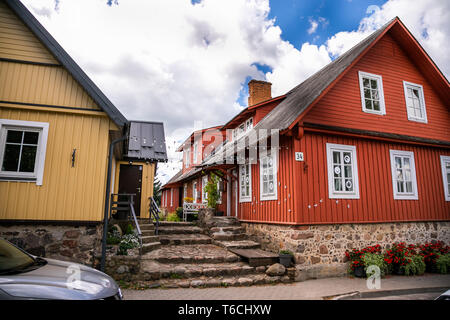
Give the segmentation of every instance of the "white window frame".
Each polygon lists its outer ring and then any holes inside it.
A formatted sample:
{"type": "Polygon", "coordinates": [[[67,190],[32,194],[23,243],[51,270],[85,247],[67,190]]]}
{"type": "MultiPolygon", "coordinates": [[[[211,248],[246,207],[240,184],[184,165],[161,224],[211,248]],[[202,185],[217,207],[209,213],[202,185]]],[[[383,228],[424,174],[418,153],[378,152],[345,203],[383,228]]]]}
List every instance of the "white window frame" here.
{"type": "Polygon", "coordinates": [[[208,182],[208,176],[206,175],[202,177],[202,203],[206,203],[207,201],[207,192],[205,190],[206,186],[208,182]]]}
{"type": "Polygon", "coordinates": [[[247,202],[251,202],[252,200],[252,184],[251,169],[251,165],[250,163],[246,163],[248,164],[239,165],[239,201],[240,203],[247,202]],[[247,196],[242,196],[242,188],[246,185],[242,185],[241,180],[241,176],[245,166],[248,166],[249,170],[249,195],[247,196]]]}
{"type": "Polygon", "coordinates": [[[196,165],[197,164],[197,160],[198,146],[198,142],[195,142],[193,146],[193,165],[196,165]]]}
{"type": "Polygon", "coordinates": [[[416,84],[411,82],[403,81],[404,91],[405,105],[407,113],[408,120],[418,122],[427,123],[427,117],[425,101],[424,97],[424,93],[422,85],[416,84]],[[420,94],[419,100],[421,105],[421,109],[423,116],[422,118],[418,118],[409,114],[408,103],[408,97],[407,90],[408,88],[419,89],[419,96],[420,94]]]}
{"type": "Polygon", "coordinates": [[[391,173],[392,178],[393,196],[394,200],[418,200],[418,194],[416,173],[415,166],[414,152],[401,150],[394,150],[390,149],[391,173]],[[396,155],[403,158],[406,157],[410,158],[410,165],[412,188],[412,192],[408,193],[407,192],[399,193],[397,190],[397,185],[396,172],[395,159],[396,155]]]}
{"type": "Polygon", "coordinates": [[[188,168],[190,165],[190,149],[186,149],[185,164],[185,168],[188,168]]]}
{"type": "Polygon", "coordinates": [[[39,186],[43,184],[43,180],[47,143],[48,137],[49,123],[43,122],[26,121],[5,119],[0,119],[0,181],[11,181],[34,182],[39,186]],[[35,131],[39,132],[39,139],[36,154],[35,167],[34,172],[30,173],[5,171],[1,171],[2,168],[5,148],[7,131],[9,129],[15,129],[21,131],[35,131]]]}
{"type": "Polygon", "coordinates": [[[450,181],[447,180],[446,163],[450,163],[450,156],[446,156],[442,155],[440,156],[441,164],[441,169],[444,187],[444,193],[445,199],[446,201],[450,201],[450,194],[449,185],[450,181]]]}
{"type": "Polygon", "coordinates": [[[197,187],[197,182],[195,181],[193,181],[193,203],[197,203],[198,192],[197,187]]]}
{"type": "Polygon", "coordinates": [[[187,183],[184,183],[183,188],[183,201],[184,203],[184,199],[187,198],[187,183]]]}
{"type": "Polygon", "coordinates": [[[356,146],[351,145],[347,145],[327,143],[326,145],[327,159],[328,183],[329,199],[360,199],[359,186],[359,177],[357,159],[356,146]],[[353,191],[335,191],[334,188],[335,187],[334,180],[333,155],[333,151],[346,152],[350,152],[352,155],[352,169],[353,187],[353,191]]]}
{"type": "Polygon", "coordinates": [[[170,195],[170,205],[172,208],[173,204],[173,188],[169,189],[171,190],[170,195]]]}
{"type": "Polygon", "coordinates": [[[359,76],[359,80],[361,99],[362,106],[362,110],[363,112],[375,114],[380,115],[385,115],[386,113],[383,87],[382,76],[361,71],[358,72],[359,76]],[[371,80],[376,80],[377,82],[377,87],[379,95],[380,111],[373,110],[369,109],[366,108],[365,101],[364,88],[363,81],[363,77],[368,78],[371,80]]]}
{"type": "Polygon", "coordinates": [[[277,190],[278,185],[278,181],[277,176],[278,171],[277,166],[278,168],[277,159],[277,152],[273,152],[269,154],[265,154],[260,157],[260,169],[259,167],[260,173],[260,201],[271,200],[277,200],[278,198],[277,190]],[[274,187],[274,193],[272,194],[263,194],[263,160],[267,158],[271,158],[272,159],[273,167],[273,175],[274,179],[273,183],[274,187]]]}
{"type": "Polygon", "coordinates": [[[219,191],[219,187],[221,180],[219,177],[217,184],[217,189],[219,194],[219,198],[217,202],[218,204],[222,204],[222,191],[219,191]]]}

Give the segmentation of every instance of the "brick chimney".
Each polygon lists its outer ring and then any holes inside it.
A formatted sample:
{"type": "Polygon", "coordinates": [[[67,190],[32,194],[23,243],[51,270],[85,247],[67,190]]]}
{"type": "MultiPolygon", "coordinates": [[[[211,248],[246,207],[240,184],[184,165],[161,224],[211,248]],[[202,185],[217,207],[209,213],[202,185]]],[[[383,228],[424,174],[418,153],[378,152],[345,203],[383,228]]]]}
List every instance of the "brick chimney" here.
{"type": "Polygon", "coordinates": [[[254,80],[252,79],[248,84],[248,90],[249,94],[248,101],[248,105],[251,106],[270,99],[272,98],[271,93],[271,85],[273,85],[269,82],[258,80],[254,80]]]}

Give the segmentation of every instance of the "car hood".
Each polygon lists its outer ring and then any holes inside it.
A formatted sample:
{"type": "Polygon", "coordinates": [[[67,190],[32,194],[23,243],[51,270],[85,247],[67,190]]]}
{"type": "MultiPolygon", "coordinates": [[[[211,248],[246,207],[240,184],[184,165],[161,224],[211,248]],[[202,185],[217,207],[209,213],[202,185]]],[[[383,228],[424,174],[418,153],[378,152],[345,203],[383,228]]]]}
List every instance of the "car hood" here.
{"type": "Polygon", "coordinates": [[[102,299],[114,296],[118,293],[118,286],[112,278],[105,274],[92,268],[79,264],[50,259],[45,259],[48,263],[32,271],[17,274],[0,276],[0,289],[13,298],[36,299],[73,299],[77,300],[96,299],[102,299]]]}

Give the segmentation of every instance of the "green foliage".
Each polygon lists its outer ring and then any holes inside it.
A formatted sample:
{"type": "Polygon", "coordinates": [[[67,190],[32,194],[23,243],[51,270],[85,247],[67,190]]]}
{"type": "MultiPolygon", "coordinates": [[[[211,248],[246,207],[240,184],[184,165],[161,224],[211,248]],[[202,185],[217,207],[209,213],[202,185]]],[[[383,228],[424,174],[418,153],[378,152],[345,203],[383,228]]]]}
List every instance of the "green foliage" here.
{"type": "Polygon", "coordinates": [[[289,250],[280,250],[279,254],[280,253],[281,254],[288,255],[292,255],[292,256],[294,255],[293,252],[292,252],[289,250]]]}
{"type": "Polygon", "coordinates": [[[161,201],[161,189],[162,185],[158,178],[156,176],[157,176],[157,172],[155,172],[155,176],[154,180],[153,185],[153,197],[157,205],[160,207],[161,201]]]}
{"type": "Polygon", "coordinates": [[[112,245],[116,245],[120,243],[121,239],[121,235],[117,228],[113,226],[110,230],[107,235],[107,244],[112,245]]]}
{"type": "Polygon", "coordinates": [[[131,224],[128,224],[125,231],[125,235],[129,235],[134,233],[134,229],[131,224]]]}
{"type": "Polygon", "coordinates": [[[364,264],[364,269],[366,273],[367,277],[369,277],[375,274],[375,270],[368,272],[368,268],[373,265],[377,266],[380,270],[381,276],[384,276],[387,272],[387,265],[384,259],[384,255],[377,253],[373,253],[367,252],[369,253],[365,253],[362,257],[362,260],[364,264]]]}
{"type": "Polygon", "coordinates": [[[205,189],[208,195],[207,199],[208,207],[211,208],[215,209],[217,207],[217,203],[219,199],[220,195],[217,185],[219,180],[219,177],[213,173],[211,173],[211,177],[206,186],[205,189]]]}
{"type": "Polygon", "coordinates": [[[137,247],[140,245],[139,240],[137,235],[133,234],[127,234],[122,237],[122,238],[119,244],[119,248],[117,254],[120,255],[126,255],[128,254],[127,250],[130,249],[137,247]]]}
{"type": "Polygon", "coordinates": [[[180,219],[180,222],[183,216],[183,208],[181,207],[177,207],[176,209],[176,213],[177,215],[180,219]]]}
{"type": "Polygon", "coordinates": [[[171,212],[173,213],[169,213],[167,217],[167,221],[177,222],[181,221],[180,217],[178,216],[176,212],[171,212]]]}
{"type": "Polygon", "coordinates": [[[412,255],[409,257],[408,264],[407,262],[405,266],[402,266],[405,275],[420,275],[424,274],[426,267],[423,256],[419,255],[412,255]]]}
{"type": "Polygon", "coordinates": [[[438,257],[436,261],[436,264],[438,272],[444,274],[450,273],[450,254],[443,254],[438,257]]]}

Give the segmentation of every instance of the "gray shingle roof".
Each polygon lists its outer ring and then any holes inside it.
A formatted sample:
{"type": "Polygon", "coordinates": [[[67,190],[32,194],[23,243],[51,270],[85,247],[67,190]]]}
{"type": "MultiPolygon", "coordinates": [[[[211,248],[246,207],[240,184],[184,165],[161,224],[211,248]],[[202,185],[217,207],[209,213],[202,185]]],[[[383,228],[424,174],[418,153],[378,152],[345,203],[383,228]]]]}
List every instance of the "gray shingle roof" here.
{"type": "Polygon", "coordinates": [[[163,162],[167,161],[166,143],[165,142],[164,127],[162,122],[130,121],[129,133],[129,137],[126,155],[128,158],[163,162]]]}

